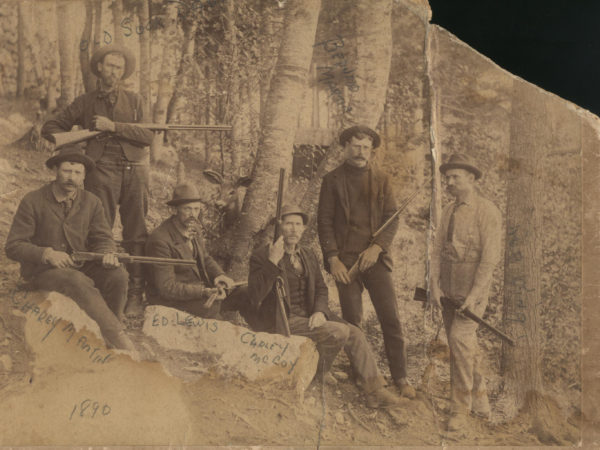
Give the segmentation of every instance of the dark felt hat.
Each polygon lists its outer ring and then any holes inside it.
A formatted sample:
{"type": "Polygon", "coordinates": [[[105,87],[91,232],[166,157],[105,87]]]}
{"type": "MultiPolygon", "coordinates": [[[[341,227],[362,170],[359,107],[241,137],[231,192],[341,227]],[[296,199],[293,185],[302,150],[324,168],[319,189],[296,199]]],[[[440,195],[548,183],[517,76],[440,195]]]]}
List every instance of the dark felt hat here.
{"type": "Polygon", "coordinates": [[[468,171],[474,174],[476,179],[481,178],[482,174],[481,170],[477,167],[471,157],[465,154],[455,153],[450,156],[447,162],[441,165],[439,169],[442,174],[445,174],[447,170],[452,169],[463,169],[468,171]]]}
{"type": "Polygon", "coordinates": [[[379,134],[375,131],[369,127],[365,125],[356,125],[346,129],[341,132],[339,139],[340,144],[343,146],[353,138],[358,133],[367,135],[371,137],[373,145],[373,149],[379,147],[381,140],[379,134]]]}
{"type": "Polygon", "coordinates": [[[88,173],[95,168],[95,164],[93,160],[86,155],[82,147],[78,145],[66,145],[55,150],[52,156],[45,163],[48,168],[52,168],[65,161],[80,163],[84,165],[88,173]]]}
{"type": "Polygon", "coordinates": [[[287,204],[288,205],[283,205],[281,211],[281,218],[283,219],[285,216],[290,215],[299,215],[303,218],[303,223],[305,226],[308,222],[308,215],[299,207],[295,205],[291,205],[287,204]]]}
{"type": "Polygon", "coordinates": [[[186,203],[202,201],[198,191],[194,185],[186,183],[178,184],[174,189],[171,201],[167,201],[167,205],[172,206],[177,206],[186,203]]]}
{"type": "Polygon", "coordinates": [[[99,77],[100,75],[98,71],[98,62],[101,62],[106,54],[111,53],[120,53],[125,59],[125,70],[122,79],[128,78],[133,72],[135,68],[135,57],[132,51],[122,45],[112,44],[101,47],[94,52],[90,60],[90,69],[93,74],[99,77]]]}

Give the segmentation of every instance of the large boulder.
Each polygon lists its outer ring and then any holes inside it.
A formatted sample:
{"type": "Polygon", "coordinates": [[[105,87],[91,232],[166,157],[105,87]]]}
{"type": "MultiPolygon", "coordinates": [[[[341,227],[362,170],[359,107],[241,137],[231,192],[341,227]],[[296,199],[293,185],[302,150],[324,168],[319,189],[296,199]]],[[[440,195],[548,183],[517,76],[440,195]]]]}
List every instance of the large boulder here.
{"type": "MultiPolygon", "coordinates": [[[[166,349],[181,351],[196,355],[194,370],[200,373],[209,373],[228,378],[233,377],[255,382],[270,382],[292,387],[301,395],[314,376],[318,360],[318,354],[314,343],[310,339],[299,336],[286,337],[282,335],[257,332],[227,322],[214,319],[203,319],[172,308],[161,306],[150,306],[146,308],[143,332],[154,339],[160,346],[166,349]]],[[[169,367],[168,361],[164,366],[169,367]]]]}
{"type": "Polygon", "coordinates": [[[183,444],[191,423],[189,412],[179,379],[169,376],[158,363],[136,361],[126,352],[107,348],[95,323],[71,300],[57,293],[14,293],[9,300],[15,314],[24,317],[25,339],[33,355],[32,372],[4,393],[0,413],[0,445],[84,445],[183,444]]]}

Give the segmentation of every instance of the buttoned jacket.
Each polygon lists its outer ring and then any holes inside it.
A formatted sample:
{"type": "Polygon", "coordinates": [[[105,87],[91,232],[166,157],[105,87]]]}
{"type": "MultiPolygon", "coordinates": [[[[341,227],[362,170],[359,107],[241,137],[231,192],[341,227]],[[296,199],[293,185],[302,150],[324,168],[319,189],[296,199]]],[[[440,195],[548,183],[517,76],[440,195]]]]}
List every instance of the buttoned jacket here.
{"type": "MultiPolygon", "coordinates": [[[[172,301],[187,301],[203,299],[207,297],[208,288],[212,287],[214,279],[224,272],[217,262],[208,254],[200,237],[200,230],[197,230],[196,236],[192,239],[198,250],[197,264],[192,266],[159,264],[148,265],[147,270],[148,275],[147,296],[150,303],[162,303],[172,301]]],[[[146,256],[180,259],[194,259],[193,251],[182,234],[177,228],[175,222],[175,216],[171,216],[151,233],[146,243],[146,256]]]]}
{"type": "MultiPolygon", "coordinates": [[[[347,241],[351,208],[347,188],[346,172],[343,164],[325,175],[322,182],[318,207],[317,224],[319,239],[323,255],[325,268],[329,271],[328,257],[337,256],[343,252],[347,241]]],[[[396,211],[397,206],[389,176],[384,172],[371,166],[368,170],[369,174],[370,230],[372,235],[396,211]]],[[[383,249],[380,258],[381,262],[391,270],[393,265],[392,259],[390,255],[391,246],[398,226],[397,218],[373,241],[383,249]]]]}
{"type": "Polygon", "coordinates": [[[114,252],[116,248],[111,231],[106,220],[100,199],[88,191],[79,189],[69,212],[65,217],[63,206],[57,202],[50,183],[25,195],[19,205],[8,234],[5,250],[8,257],[21,263],[21,274],[26,279],[52,267],[48,264],[42,264],[42,254],[47,247],[58,251],[87,251],[103,253],[114,252]]]}
{"type": "Polygon", "coordinates": [[[154,136],[153,131],[129,124],[143,122],[144,116],[141,97],[135,93],[122,89],[118,89],[116,102],[111,113],[104,99],[98,98],[99,91],[93,91],[79,96],[68,106],[44,124],[41,133],[45,138],[48,134],[70,131],[74,125],[78,125],[85,129],[91,129],[93,117],[97,115],[106,117],[115,122],[115,133],[101,135],[87,141],[86,155],[95,161],[101,158],[104,152],[105,144],[116,139],[121,146],[127,159],[131,161],[144,162],[148,157],[149,152],[147,148],[152,142],[154,136]]]}
{"type": "MultiPolygon", "coordinates": [[[[282,261],[276,266],[269,258],[269,246],[264,246],[254,251],[250,259],[248,282],[248,294],[254,307],[259,313],[260,319],[265,330],[284,333],[284,328],[280,316],[277,312],[278,304],[275,283],[277,277],[281,276],[284,282],[284,290],[289,293],[289,287],[286,271],[282,267],[282,261]]],[[[306,304],[306,310],[311,315],[317,312],[321,312],[330,320],[339,320],[330,311],[328,305],[328,289],[323,278],[317,257],[311,249],[300,245],[298,249],[299,255],[305,270],[305,276],[307,281],[306,304]]],[[[286,316],[290,313],[289,294],[285,298],[286,316]]]]}

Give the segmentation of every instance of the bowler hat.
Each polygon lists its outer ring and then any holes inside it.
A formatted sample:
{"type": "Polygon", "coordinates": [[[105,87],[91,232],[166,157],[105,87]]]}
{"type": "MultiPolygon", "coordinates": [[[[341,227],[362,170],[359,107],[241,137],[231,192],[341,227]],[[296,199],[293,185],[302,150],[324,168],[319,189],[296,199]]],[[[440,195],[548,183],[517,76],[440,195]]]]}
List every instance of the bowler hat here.
{"type": "Polygon", "coordinates": [[[135,68],[135,57],[132,51],[122,45],[116,44],[112,44],[101,47],[94,52],[90,60],[90,69],[93,74],[100,77],[100,73],[98,71],[98,63],[103,61],[104,56],[109,53],[117,53],[123,55],[125,62],[125,70],[122,79],[128,78],[133,72],[135,68]]]}
{"type": "Polygon", "coordinates": [[[451,155],[447,162],[441,165],[439,169],[441,173],[445,175],[446,171],[450,169],[463,169],[469,171],[475,175],[475,179],[479,179],[482,175],[481,169],[477,168],[472,158],[465,154],[460,153],[456,153],[451,155]]]}
{"type": "Polygon", "coordinates": [[[287,204],[282,206],[281,215],[282,220],[285,216],[290,215],[299,215],[301,216],[303,220],[303,224],[306,225],[308,221],[308,215],[299,207],[295,205],[291,205],[287,204]]]}
{"type": "Polygon", "coordinates": [[[365,134],[372,138],[372,148],[374,149],[380,146],[381,140],[379,134],[375,131],[369,127],[365,125],[356,125],[351,127],[347,128],[341,132],[339,139],[340,144],[343,146],[348,142],[357,134],[365,134]]]}
{"type": "Polygon", "coordinates": [[[56,150],[50,158],[45,163],[48,168],[52,168],[65,161],[80,163],[84,165],[86,169],[86,172],[90,172],[95,168],[95,164],[92,159],[85,155],[83,148],[77,145],[65,145],[56,150]]]}
{"type": "Polygon", "coordinates": [[[198,191],[194,185],[186,183],[178,184],[174,189],[171,201],[167,201],[167,205],[172,206],[177,206],[186,203],[201,201],[201,199],[198,191]]]}

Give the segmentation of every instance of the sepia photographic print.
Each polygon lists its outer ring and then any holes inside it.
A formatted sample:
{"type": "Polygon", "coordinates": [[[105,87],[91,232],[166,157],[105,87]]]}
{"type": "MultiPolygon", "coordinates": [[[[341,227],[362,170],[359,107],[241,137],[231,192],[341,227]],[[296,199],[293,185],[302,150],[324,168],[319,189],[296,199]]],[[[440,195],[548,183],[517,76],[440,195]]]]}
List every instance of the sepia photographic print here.
{"type": "Polygon", "coordinates": [[[432,21],[432,6],[425,0],[5,0],[0,3],[0,237],[0,446],[150,446],[321,448],[497,446],[518,447],[560,446],[590,448],[600,445],[600,334],[598,330],[600,121],[594,114],[513,74],[432,21]]]}

